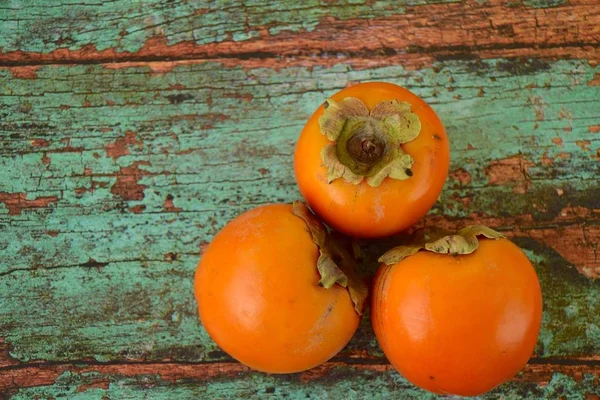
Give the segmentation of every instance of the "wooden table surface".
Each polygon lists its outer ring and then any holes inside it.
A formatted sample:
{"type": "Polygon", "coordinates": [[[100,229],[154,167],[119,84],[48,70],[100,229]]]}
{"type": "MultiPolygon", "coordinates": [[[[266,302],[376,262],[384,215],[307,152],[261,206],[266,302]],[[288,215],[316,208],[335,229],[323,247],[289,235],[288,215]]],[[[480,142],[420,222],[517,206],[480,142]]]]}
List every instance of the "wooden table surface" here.
{"type": "Polygon", "coordinates": [[[444,0],[259,2],[159,0],[1,0],[0,4],[0,399],[171,399],[196,398],[429,399],[433,396],[412,386],[391,368],[377,344],[367,316],[349,346],[330,362],[305,373],[277,376],[254,372],[233,361],[211,341],[199,323],[192,287],[193,272],[205,246],[227,221],[247,209],[269,202],[290,202],[300,197],[293,175],[292,156],[298,134],[312,111],[333,92],[357,82],[379,80],[403,85],[427,100],[446,124],[452,151],[451,173],[442,196],[426,220],[430,224],[459,227],[477,220],[499,229],[521,246],[534,263],[544,292],[544,317],[536,353],[520,375],[482,398],[497,399],[600,399],[600,280],[600,170],[600,0],[482,0],[458,2],[444,0]]]}

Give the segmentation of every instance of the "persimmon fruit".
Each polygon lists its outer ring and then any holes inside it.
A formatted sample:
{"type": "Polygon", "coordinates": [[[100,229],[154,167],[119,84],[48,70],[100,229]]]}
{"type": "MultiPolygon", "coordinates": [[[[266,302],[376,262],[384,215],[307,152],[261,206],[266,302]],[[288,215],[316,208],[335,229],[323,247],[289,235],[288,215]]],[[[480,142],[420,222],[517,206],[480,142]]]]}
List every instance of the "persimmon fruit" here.
{"type": "Polygon", "coordinates": [[[295,150],[294,163],[296,179],[301,192],[309,205],[327,224],[336,230],[354,237],[367,238],[382,237],[397,233],[411,226],[428,212],[438,198],[446,179],[449,166],[449,145],[445,129],[433,109],[423,100],[406,89],[390,83],[374,82],[354,85],[335,94],[316,110],[302,130],[295,150]]]}
{"type": "Polygon", "coordinates": [[[353,257],[330,237],[324,227],[301,202],[293,205],[275,204],[262,206],[246,212],[229,222],[214,238],[203,255],[197,268],[194,286],[201,322],[212,339],[229,355],[256,370],[272,373],[289,373],[301,371],[317,366],[337,354],[351,339],[358,326],[367,288],[349,268],[355,268],[353,257]]]}
{"type": "Polygon", "coordinates": [[[412,243],[392,250],[381,258],[382,263],[373,282],[371,305],[371,320],[377,339],[389,361],[406,379],[418,386],[435,393],[468,396],[479,395],[512,378],[524,367],[534,350],[540,328],[542,312],[542,297],[536,272],[523,252],[514,244],[489,228],[469,227],[456,234],[426,234],[412,243]]]}

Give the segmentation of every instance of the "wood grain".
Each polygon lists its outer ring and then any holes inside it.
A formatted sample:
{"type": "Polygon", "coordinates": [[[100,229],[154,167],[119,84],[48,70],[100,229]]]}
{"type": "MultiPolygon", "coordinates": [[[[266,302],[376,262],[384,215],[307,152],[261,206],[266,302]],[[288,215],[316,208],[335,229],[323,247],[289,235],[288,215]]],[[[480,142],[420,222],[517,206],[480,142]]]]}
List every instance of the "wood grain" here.
{"type": "MultiPolygon", "coordinates": [[[[598,283],[584,278],[597,272],[598,188],[595,178],[598,168],[593,148],[600,146],[588,127],[599,122],[595,113],[598,87],[586,85],[596,72],[584,61],[549,62],[547,71],[514,76],[496,68],[506,60],[493,60],[473,72],[471,64],[451,60],[435,68],[407,71],[399,67],[364,71],[342,66],[312,70],[297,67],[278,71],[229,69],[219,64],[187,65],[149,79],[145,68],[106,69],[101,66],[41,67],[36,80],[7,80],[3,129],[9,133],[2,150],[5,196],[23,193],[30,199],[55,196],[59,199],[44,208],[23,209],[19,216],[7,209],[0,222],[6,227],[0,235],[6,244],[2,266],[3,333],[17,359],[66,361],[91,357],[104,361],[126,359],[218,360],[223,357],[198,325],[190,281],[201,249],[228,219],[257,204],[298,199],[291,163],[295,138],[312,109],[331,93],[355,80],[380,79],[402,84],[430,101],[446,123],[452,145],[452,177],[428,221],[443,225],[463,225],[476,219],[510,233],[536,262],[546,297],[544,326],[538,348],[539,357],[594,356],[600,353],[596,307],[600,298],[598,283]],[[576,145],[584,137],[592,143],[592,150],[576,145]],[[39,312],[32,316],[29,305],[37,303],[39,312]],[[535,117],[543,108],[544,120],[535,117]]],[[[380,355],[366,319],[349,349],[380,355]]],[[[375,251],[385,251],[383,243],[375,251]]]]}
{"type": "MultiPolygon", "coordinates": [[[[356,363],[341,361],[328,362],[308,372],[288,375],[269,375],[257,373],[238,363],[184,364],[180,363],[74,364],[37,365],[12,369],[6,373],[4,382],[0,381],[0,389],[18,399],[30,396],[45,396],[57,393],[55,388],[59,387],[63,395],[73,395],[84,392],[87,396],[129,399],[142,392],[151,398],[162,399],[170,396],[214,398],[219,396],[256,399],[269,398],[326,398],[344,392],[349,399],[401,397],[411,399],[424,399],[433,397],[415,388],[397,374],[390,364],[377,362],[356,363]]],[[[547,363],[537,363],[533,361],[517,377],[489,393],[485,398],[554,398],[559,395],[568,398],[592,398],[600,393],[595,377],[600,373],[600,367],[597,363],[575,364],[567,360],[557,364],[547,363]]]]}
{"type": "MultiPolygon", "coordinates": [[[[450,2],[443,1],[363,2],[217,6],[215,2],[72,2],[62,0],[51,4],[37,2],[0,4],[0,398],[199,398],[332,398],[343,392],[347,398],[432,398],[408,384],[386,364],[366,316],[353,340],[336,359],[302,375],[271,376],[250,372],[219,350],[200,325],[192,292],[192,275],[203,249],[226,221],[254,206],[270,202],[290,202],[300,197],[291,168],[295,141],[307,118],[331,93],[359,81],[382,80],[405,86],[429,102],[445,123],[452,146],[451,174],[438,204],[419,226],[427,224],[457,227],[477,221],[499,229],[523,248],[536,266],[544,294],[544,320],[534,358],[521,375],[484,398],[598,398],[600,343],[600,261],[598,254],[600,239],[600,93],[598,60],[600,9],[598,1],[569,0],[450,2]]],[[[398,237],[363,244],[368,256],[362,272],[370,275],[376,267],[375,258],[397,242],[398,237]]]]}
{"type": "MultiPolygon", "coordinates": [[[[28,66],[51,63],[106,63],[123,62],[127,65],[137,65],[141,62],[154,62],[154,70],[162,71],[180,63],[203,61],[218,61],[230,66],[243,65],[247,68],[297,66],[331,66],[342,61],[359,69],[387,65],[402,65],[406,68],[429,66],[436,60],[495,58],[503,57],[584,59],[597,63],[600,58],[600,12],[596,0],[576,0],[558,7],[536,8],[527,2],[510,2],[492,0],[459,2],[427,1],[427,5],[407,1],[399,6],[392,2],[383,2],[375,8],[366,0],[344,7],[333,7],[314,4],[300,7],[287,2],[278,2],[264,8],[235,6],[217,10],[198,4],[197,8],[185,2],[177,1],[169,7],[158,7],[155,13],[145,15],[125,3],[110,3],[106,7],[92,8],[83,3],[71,10],[71,4],[59,2],[47,21],[54,29],[44,29],[44,45],[40,46],[40,37],[28,39],[34,14],[30,9],[10,8],[4,19],[7,28],[18,21],[18,27],[13,31],[7,29],[7,35],[0,42],[0,65],[12,65],[13,75],[30,78],[35,72],[28,66]],[[102,16],[91,29],[100,34],[92,35],[55,15],[64,15],[68,7],[68,13],[93,21],[97,13],[102,16]],[[109,24],[101,24],[108,16],[112,16],[109,24]],[[137,23],[141,28],[130,29],[137,23]]],[[[539,68],[538,60],[520,62],[514,72],[539,68]]],[[[533,5],[544,6],[543,1],[533,5]]]]}

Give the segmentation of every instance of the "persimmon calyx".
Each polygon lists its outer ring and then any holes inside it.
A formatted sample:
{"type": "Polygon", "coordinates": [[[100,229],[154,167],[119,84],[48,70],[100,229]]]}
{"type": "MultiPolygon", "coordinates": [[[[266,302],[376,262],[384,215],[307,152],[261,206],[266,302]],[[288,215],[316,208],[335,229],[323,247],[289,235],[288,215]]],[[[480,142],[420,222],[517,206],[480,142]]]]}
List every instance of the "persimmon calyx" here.
{"type": "Polygon", "coordinates": [[[504,235],[490,228],[483,225],[472,225],[460,229],[457,233],[438,228],[434,228],[424,229],[416,232],[408,243],[404,245],[398,246],[390,250],[380,257],[378,261],[388,265],[393,265],[414,254],[421,250],[429,251],[440,254],[464,255],[473,253],[479,246],[479,241],[478,237],[482,236],[489,239],[497,239],[504,238],[504,235]]]}
{"type": "Polygon", "coordinates": [[[359,98],[347,97],[339,102],[329,99],[325,103],[325,110],[319,120],[321,133],[333,142],[324,148],[321,153],[323,163],[327,170],[327,179],[329,183],[340,177],[351,184],[360,184],[364,178],[370,186],[377,187],[387,177],[402,180],[411,178],[414,159],[402,149],[401,144],[414,140],[421,132],[421,123],[419,117],[411,111],[411,104],[393,99],[380,102],[371,112],[359,98]]]}
{"type": "Polygon", "coordinates": [[[317,268],[321,278],[318,284],[327,289],[331,288],[336,283],[347,289],[356,311],[359,315],[363,314],[366,299],[368,292],[368,288],[356,272],[358,267],[357,262],[348,250],[337,240],[331,235],[323,224],[308,208],[305,204],[299,201],[295,201],[292,206],[292,210],[293,214],[302,219],[306,224],[308,231],[311,235],[312,239],[319,249],[320,254],[317,263],[317,268]]]}

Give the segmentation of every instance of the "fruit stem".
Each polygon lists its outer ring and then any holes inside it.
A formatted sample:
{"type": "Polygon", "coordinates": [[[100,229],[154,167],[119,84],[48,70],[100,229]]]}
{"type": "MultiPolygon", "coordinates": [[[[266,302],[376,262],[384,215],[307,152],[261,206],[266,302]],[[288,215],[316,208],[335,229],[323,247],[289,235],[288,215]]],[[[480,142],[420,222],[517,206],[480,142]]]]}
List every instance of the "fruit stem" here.
{"type": "Polygon", "coordinates": [[[418,116],[410,111],[412,106],[408,103],[390,99],[379,103],[370,111],[360,99],[349,97],[337,102],[331,99],[325,102],[325,110],[319,121],[321,133],[333,142],[324,148],[321,155],[324,165],[327,169],[327,178],[330,183],[339,177],[350,183],[359,184],[364,178],[370,186],[378,186],[387,177],[401,180],[411,178],[413,158],[402,150],[401,144],[415,140],[421,129],[421,124],[418,116]]]}
{"type": "Polygon", "coordinates": [[[381,135],[365,132],[365,129],[357,129],[348,140],[346,143],[346,150],[349,156],[358,163],[371,166],[377,163],[384,155],[386,151],[386,142],[382,139],[381,135]]]}
{"type": "Polygon", "coordinates": [[[399,262],[405,258],[413,255],[420,251],[428,251],[439,254],[462,255],[472,254],[479,246],[479,242],[482,238],[493,239],[501,239],[505,236],[484,225],[469,225],[455,232],[448,231],[442,228],[432,227],[422,229],[414,232],[410,240],[406,243],[390,250],[380,257],[379,261],[387,265],[393,265],[399,262]]]}

